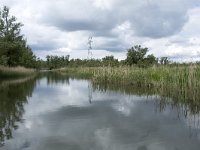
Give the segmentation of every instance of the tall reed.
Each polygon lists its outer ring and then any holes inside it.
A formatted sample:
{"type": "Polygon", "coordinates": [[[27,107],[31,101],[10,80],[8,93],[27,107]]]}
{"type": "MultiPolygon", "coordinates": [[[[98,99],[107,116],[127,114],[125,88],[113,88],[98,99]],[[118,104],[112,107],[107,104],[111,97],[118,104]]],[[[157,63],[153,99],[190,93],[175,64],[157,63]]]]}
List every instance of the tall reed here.
{"type": "Polygon", "coordinates": [[[95,82],[116,83],[124,85],[150,86],[148,87],[156,86],[161,87],[167,85],[172,85],[176,87],[182,88],[189,87],[200,86],[200,66],[196,65],[191,65],[189,66],[162,66],[146,68],[130,67],[89,67],[67,68],[63,68],[61,71],[73,76],[74,75],[86,77],[90,78],[95,82]]]}
{"type": "Polygon", "coordinates": [[[106,67],[86,68],[88,67],[80,68],[65,68],[60,71],[65,72],[73,76],[78,75],[84,77],[91,78],[93,87],[95,89],[106,91],[104,90],[111,90],[125,92],[126,94],[149,95],[156,95],[160,97],[160,101],[158,101],[159,105],[159,110],[162,111],[169,103],[173,107],[178,108],[182,108],[178,111],[182,111],[184,115],[194,114],[198,114],[200,111],[200,65],[191,64],[193,65],[160,66],[156,66],[148,68],[128,67],[106,67]]]}
{"type": "Polygon", "coordinates": [[[24,76],[30,75],[36,72],[35,71],[34,69],[29,69],[22,67],[18,66],[20,67],[8,67],[0,66],[0,77],[1,79],[6,78],[14,78],[24,76]]]}

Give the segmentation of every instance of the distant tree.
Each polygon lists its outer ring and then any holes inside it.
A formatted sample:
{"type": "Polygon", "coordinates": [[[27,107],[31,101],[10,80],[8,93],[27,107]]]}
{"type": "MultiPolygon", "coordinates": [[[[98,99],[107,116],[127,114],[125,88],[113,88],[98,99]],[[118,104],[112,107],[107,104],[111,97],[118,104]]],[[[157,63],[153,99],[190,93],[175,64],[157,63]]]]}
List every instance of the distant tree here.
{"type": "Polygon", "coordinates": [[[47,66],[50,66],[50,56],[48,55],[46,56],[47,66]]]}
{"type": "Polygon", "coordinates": [[[145,59],[148,63],[149,64],[153,64],[157,63],[157,58],[152,54],[148,55],[147,56],[145,59]]]}
{"type": "Polygon", "coordinates": [[[126,66],[127,64],[126,60],[120,60],[119,63],[120,66],[126,66]]]}
{"type": "Polygon", "coordinates": [[[168,57],[161,57],[160,60],[160,64],[166,65],[169,64],[169,60],[168,57]]]}
{"type": "Polygon", "coordinates": [[[148,53],[148,48],[142,48],[141,45],[137,45],[127,50],[127,55],[126,62],[128,65],[132,65],[137,64],[135,65],[140,65],[145,63],[146,64],[151,64],[156,63],[156,58],[153,54],[149,55],[146,58],[147,51],[148,53]]]}
{"type": "Polygon", "coordinates": [[[104,56],[106,57],[102,58],[102,62],[104,66],[117,66],[119,64],[118,59],[115,59],[114,56],[110,55],[112,56],[104,56]]]}
{"type": "Polygon", "coordinates": [[[69,58],[70,56],[69,55],[63,56],[59,56],[47,55],[46,58],[47,67],[50,69],[52,69],[64,67],[68,65],[69,63],[69,58]]]}

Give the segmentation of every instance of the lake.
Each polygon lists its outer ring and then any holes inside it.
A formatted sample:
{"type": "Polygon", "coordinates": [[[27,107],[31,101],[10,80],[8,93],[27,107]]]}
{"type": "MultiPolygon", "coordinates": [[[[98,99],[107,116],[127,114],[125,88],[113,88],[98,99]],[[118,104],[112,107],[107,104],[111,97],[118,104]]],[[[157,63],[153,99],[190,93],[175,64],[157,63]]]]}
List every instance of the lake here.
{"type": "Polygon", "coordinates": [[[198,107],[190,104],[181,103],[168,97],[164,100],[162,95],[150,92],[146,92],[136,87],[125,88],[112,85],[95,85],[89,80],[72,78],[65,75],[50,73],[44,73],[37,77],[29,78],[23,80],[7,81],[1,81],[0,88],[0,150],[200,150],[200,129],[199,122],[200,119],[198,107]]]}

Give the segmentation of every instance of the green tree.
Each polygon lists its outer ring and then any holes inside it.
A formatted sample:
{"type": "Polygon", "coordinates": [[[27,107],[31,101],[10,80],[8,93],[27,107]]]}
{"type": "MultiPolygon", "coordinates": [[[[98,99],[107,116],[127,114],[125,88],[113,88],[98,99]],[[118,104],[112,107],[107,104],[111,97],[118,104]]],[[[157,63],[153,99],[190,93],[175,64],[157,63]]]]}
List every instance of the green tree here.
{"type": "Polygon", "coordinates": [[[141,45],[137,45],[127,50],[127,54],[126,63],[129,65],[136,65],[143,66],[141,67],[147,66],[151,64],[155,64],[157,61],[156,62],[156,57],[152,54],[146,56],[147,52],[148,52],[148,48],[142,48],[141,45]]]}
{"type": "Polygon", "coordinates": [[[147,56],[145,59],[146,60],[148,64],[156,64],[157,62],[157,58],[152,54],[148,55],[147,56]]]}
{"type": "Polygon", "coordinates": [[[148,52],[148,48],[142,48],[141,45],[137,45],[133,47],[131,47],[131,48],[127,50],[127,56],[126,61],[128,65],[138,64],[139,63],[144,61],[144,58],[147,52],[148,52]]]}
{"type": "Polygon", "coordinates": [[[67,66],[69,63],[69,58],[70,56],[69,55],[63,56],[59,56],[47,55],[46,58],[46,63],[48,68],[51,69],[59,68],[67,66]]]}
{"type": "Polygon", "coordinates": [[[104,56],[106,57],[102,58],[102,62],[104,66],[117,66],[119,64],[118,59],[115,59],[114,56],[110,55],[112,56],[104,56]]]}
{"type": "Polygon", "coordinates": [[[15,64],[19,61],[20,49],[23,43],[21,43],[22,41],[23,36],[21,35],[20,34],[20,29],[22,26],[22,24],[20,23],[16,23],[16,19],[14,16],[10,16],[8,7],[4,6],[3,10],[0,11],[0,44],[1,56],[7,56],[8,60],[7,61],[8,65],[17,65],[15,64]]]}
{"type": "Polygon", "coordinates": [[[169,63],[169,61],[168,57],[161,57],[160,59],[160,63],[164,65],[170,64],[169,63]]]}
{"type": "Polygon", "coordinates": [[[6,65],[11,66],[22,65],[28,67],[32,67],[34,63],[36,60],[34,59],[35,57],[32,52],[30,48],[27,46],[26,41],[21,33],[21,28],[23,25],[17,21],[16,17],[12,16],[10,16],[8,7],[4,6],[3,9],[0,10],[0,61],[1,65],[6,65]]]}
{"type": "Polygon", "coordinates": [[[30,47],[27,46],[26,48],[22,48],[21,51],[22,51],[21,56],[19,59],[19,65],[27,67],[36,68],[37,68],[36,57],[33,53],[30,47]]]}

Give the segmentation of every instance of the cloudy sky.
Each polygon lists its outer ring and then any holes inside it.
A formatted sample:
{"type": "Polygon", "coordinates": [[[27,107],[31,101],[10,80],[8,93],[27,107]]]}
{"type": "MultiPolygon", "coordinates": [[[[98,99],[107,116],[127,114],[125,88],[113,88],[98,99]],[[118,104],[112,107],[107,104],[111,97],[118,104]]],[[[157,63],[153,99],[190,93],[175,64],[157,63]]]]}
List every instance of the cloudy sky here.
{"type": "Polygon", "coordinates": [[[131,46],[140,44],[144,47],[149,47],[149,53],[153,53],[156,57],[167,56],[173,59],[190,59],[195,60],[200,58],[200,0],[0,0],[0,6],[5,5],[9,7],[12,14],[18,18],[18,20],[24,24],[22,31],[27,39],[28,43],[38,57],[45,58],[46,55],[65,55],[69,54],[71,58],[87,58],[88,40],[89,35],[93,37],[92,49],[93,57],[96,58],[100,58],[110,54],[120,59],[126,58],[126,49],[130,48],[131,46]]]}

